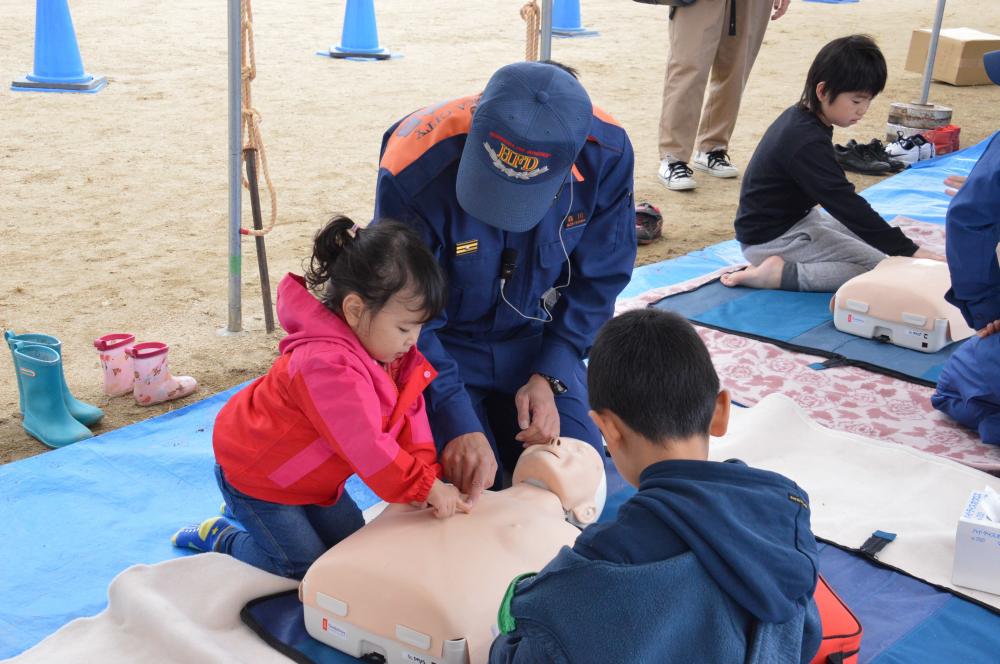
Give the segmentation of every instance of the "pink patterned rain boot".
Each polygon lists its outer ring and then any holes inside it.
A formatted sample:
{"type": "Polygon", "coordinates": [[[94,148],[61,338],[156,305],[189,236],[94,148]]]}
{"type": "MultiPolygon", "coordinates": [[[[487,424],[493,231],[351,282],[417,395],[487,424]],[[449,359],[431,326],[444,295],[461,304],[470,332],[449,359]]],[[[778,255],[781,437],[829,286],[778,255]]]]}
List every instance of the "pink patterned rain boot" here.
{"type": "Polygon", "coordinates": [[[173,377],[170,373],[167,363],[167,355],[169,348],[164,342],[143,342],[127,348],[126,352],[133,360],[134,373],[133,396],[138,405],[150,405],[187,396],[198,388],[195,378],[184,376],[173,377]]]}
{"type": "Polygon", "coordinates": [[[127,349],[136,342],[134,335],[125,333],[116,333],[102,336],[94,341],[94,347],[98,350],[101,364],[104,374],[104,390],[107,395],[112,397],[124,395],[133,391],[134,370],[132,357],[127,354],[127,349]]]}

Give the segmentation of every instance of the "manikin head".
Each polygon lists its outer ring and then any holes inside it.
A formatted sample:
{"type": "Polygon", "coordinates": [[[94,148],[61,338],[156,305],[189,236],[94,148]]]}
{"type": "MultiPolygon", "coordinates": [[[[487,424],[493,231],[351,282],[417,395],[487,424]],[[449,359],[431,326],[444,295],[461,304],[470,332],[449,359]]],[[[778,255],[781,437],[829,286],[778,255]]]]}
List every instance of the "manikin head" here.
{"type": "Polygon", "coordinates": [[[513,473],[513,484],[526,483],[547,489],[558,497],[569,522],[582,528],[596,521],[602,511],[606,496],[606,479],[603,462],[599,454],[591,445],[579,440],[568,438],[562,438],[551,444],[531,445],[523,451],[513,473]]]}

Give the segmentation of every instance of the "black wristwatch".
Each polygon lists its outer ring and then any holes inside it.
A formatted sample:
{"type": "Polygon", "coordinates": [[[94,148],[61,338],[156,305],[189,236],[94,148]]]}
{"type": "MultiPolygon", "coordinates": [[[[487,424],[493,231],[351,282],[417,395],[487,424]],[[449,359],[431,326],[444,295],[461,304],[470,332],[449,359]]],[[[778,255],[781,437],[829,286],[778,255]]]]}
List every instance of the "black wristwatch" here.
{"type": "Polygon", "coordinates": [[[538,373],[538,375],[545,379],[549,384],[553,394],[557,396],[565,393],[569,390],[564,383],[558,379],[544,374],[538,373]]]}

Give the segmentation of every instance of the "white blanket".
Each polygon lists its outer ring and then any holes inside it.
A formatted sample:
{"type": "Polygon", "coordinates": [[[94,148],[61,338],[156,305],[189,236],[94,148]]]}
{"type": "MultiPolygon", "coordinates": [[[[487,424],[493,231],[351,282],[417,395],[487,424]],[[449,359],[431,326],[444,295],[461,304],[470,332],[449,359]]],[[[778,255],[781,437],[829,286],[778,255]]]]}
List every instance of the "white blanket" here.
{"type": "MultiPolygon", "coordinates": [[[[962,465],[902,446],[829,430],[810,421],[792,400],[773,394],[751,409],[735,409],[730,434],[712,441],[712,459],[740,458],[752,465],[780,472],[792,478],[810,494],[813,530],[820,536],[848,546],[859,547],[876,528],[896,533],[899,537],[879,554],[880,559],[928,581],[950,587],[951,565],[957,518],[971,491],[989,485],[1000,491],[1000,480],[962,465]]],[[[288,662],[240,622],[239,612],[249,600],[296,587],[296,582],[265,573],[220,554],[203,554],[151,565],[138,565],[125,570],[110,584],[108,608],[97,616],[75,620],[12,661],[17,663],[150,662],[183,664],[221,662],[288,662]]],[[[956,587],[959,591],[1000,609],[1000,596],[956,587]]]]}
{"type": "Polygon", "coordinates": [[[971,493],[988,485],[1000,491],[1000,479],[958,463],[894,443],[878,441],[829,429],[810,421],[801,408],[785,395],[771,394],[751,409],[735,409],[729,435],[711,442],[710,457],[715,460],[738,458],[753,466],[778,472],[796,481],[810,496],[812,529],[817,536],[858,549],[876,529],[896,533],[897,538],[877,555],[879,560],[929,582],[947,587],[1000,609],[1000,596],[952,585],[951,576],[957,521],[971,493]]]}

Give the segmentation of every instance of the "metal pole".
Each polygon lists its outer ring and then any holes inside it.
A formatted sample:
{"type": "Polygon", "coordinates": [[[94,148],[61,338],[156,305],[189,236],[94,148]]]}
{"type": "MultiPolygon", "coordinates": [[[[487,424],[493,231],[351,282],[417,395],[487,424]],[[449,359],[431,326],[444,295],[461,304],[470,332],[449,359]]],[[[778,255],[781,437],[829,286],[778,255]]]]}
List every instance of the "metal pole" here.
{"type": "Polygon", "coordinates": [[[941,29],[946,0],[938,0],[934,22],[931,34],[922,85],[922,90],[919,105],[927,105],[932,75],[935,62],[939,38],[939,34],[941,29]]]}
{"type": "Polygon", "coordinates": [[[547,61],[551,59],[552,29],[552,0],[541,0],[540,31],[540,38],[539,57],[540,61],[547,61]]]}
{"type": "Polygon", "coordinates": [[[228,109],[229,113],[228,135],[229,212],[228,235],[228,322],[226,331],[230,333],[240,332],[242,324],[241,299],[241,160],[241,81],[242,55],[241,0],[228,0],[228,109]]]}

